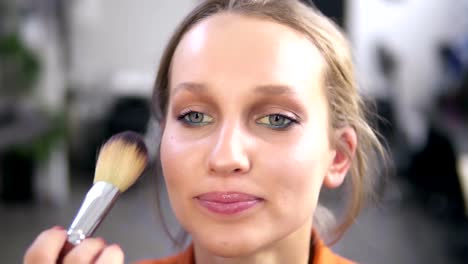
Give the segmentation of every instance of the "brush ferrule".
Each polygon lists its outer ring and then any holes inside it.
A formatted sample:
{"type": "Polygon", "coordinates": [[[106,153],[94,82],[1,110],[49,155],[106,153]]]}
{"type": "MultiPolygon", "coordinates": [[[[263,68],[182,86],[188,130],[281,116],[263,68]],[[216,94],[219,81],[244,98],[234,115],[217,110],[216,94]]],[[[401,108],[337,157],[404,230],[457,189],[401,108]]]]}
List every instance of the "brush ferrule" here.
{"type": "Polygon", "coordinates": [[[75,218],[67,232],[68,236],[68,241],[73,244],[76,245],[86,238],[92,235],[102,221],[113,205],[120,193],[118,188],[109,183],[100,181],[102,182],[96,182],[88,192],[75,218]]]}

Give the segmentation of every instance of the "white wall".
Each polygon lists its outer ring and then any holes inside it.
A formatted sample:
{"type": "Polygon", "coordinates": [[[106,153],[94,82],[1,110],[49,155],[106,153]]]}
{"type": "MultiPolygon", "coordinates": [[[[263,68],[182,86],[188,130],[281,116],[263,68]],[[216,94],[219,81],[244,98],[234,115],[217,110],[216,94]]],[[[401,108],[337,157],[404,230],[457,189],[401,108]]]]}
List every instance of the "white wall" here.
{"type": "MultiPolygon", "coordinates": [[[[71,32],[71,73],[72,83],[79,87],[94,87],[100,84],[104,86],[113,80],[119,79],[118,84],[127,81],[129,85],[133,82],[144,86],[151,85],[157,68],[159,58],[170,35],[181,20],[195,4],[196,0],[142,0],[138,1],[126,0],[74,0],[69,11],[71,18],[70,24],[71,32]]],[[[151,87],[144,87],[144,91],[149,91],[151,87]]]]}
{"type": "Polygon", "coordinates": [[[358,74],[363,92],[378,97],[386,96],[387,90],[382,78],[378,73],[373,46],[378,40],[392,48],[400,65],[400,69],[392,88],[397,97],[397,121],[404,131],[412,146],[416,148],[425,143],[427,125],[427,121],[424,113],[432,106],[435,93],[441,88],[437,85],[441,79],[441,69],[437,59],[436,49],[442,40],[452,40],[462,36],[462,32],[467,32],[468,20],[468,0],[455,1],[435,0],[406,0],[396,1],[374,0],[348,0],[348,21],[351,38],[354,45],[358,74]]]}

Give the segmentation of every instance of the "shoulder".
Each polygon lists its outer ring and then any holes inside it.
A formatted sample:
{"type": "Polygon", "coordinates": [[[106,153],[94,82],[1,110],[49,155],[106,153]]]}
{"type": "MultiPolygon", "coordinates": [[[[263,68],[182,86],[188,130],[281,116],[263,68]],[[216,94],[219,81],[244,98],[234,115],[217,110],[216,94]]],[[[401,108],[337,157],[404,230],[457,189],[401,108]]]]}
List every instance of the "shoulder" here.
{"type": "Polygon", "coordinates": [[[338,264],[356,264],[356,262],[346,259],[340,256],[335,254],[335,263],[338,264]]]}
{"type": "Polygon", "coordinates": [[[311,263],[316,264],[355,264],[355,262],[351,261],[336,254],[326,247],[321,247],[318,252],[316,252],[315,258],[313,262],[311,263]]]}
{"type": "Polygon", "coordinates": [[[178,264],[181,262],[179,261],[178,260],[178,256],[174,256],[170,257],[161,259],[150,259],[134,262],[134,264],[178,264]]]}
{"type": "Polygon", "coordinates": [[[333,252],[330,248],[326,246],[322,240],[319,237],[316,231],[313,231],[312,238],[311,252],[314,256],[311,260],[310,264],[354,264],[356,263],[340,256],[333,252]]]}
{"type": "Polygon", "coordinates": [[[176,255],[161,259],[145,260],[138,261],[133,264],[194,264],[193,246],[191,245],[184,251],[176,255]]]}

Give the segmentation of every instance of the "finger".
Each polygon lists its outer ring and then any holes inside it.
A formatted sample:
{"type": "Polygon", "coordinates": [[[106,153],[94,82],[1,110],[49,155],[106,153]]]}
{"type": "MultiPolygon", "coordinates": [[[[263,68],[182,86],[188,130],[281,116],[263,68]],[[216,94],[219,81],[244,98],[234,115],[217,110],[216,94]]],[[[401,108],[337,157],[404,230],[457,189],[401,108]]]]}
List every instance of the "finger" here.
{"type": "Polygon", "coordinates": [[[36,238],[32,244],[28,249],[25,254],[23,261],[25,264],[34,263],[55,263],[62,248],[66,240],[67,236],[66,232],[63,228],[59,227],[55,227],[44,231],[36,238]]]}
{"type": "Polygon", "coordinates": [[[89,263],[93,262],[104,248],[105,246],[105,241],[100,238],[88,238],[83,240],[80,244],[76,246],[65,256],[64,261],[65,264],[70,263],[89,263]]]}
{"type": "Polygon", "coordinates": [[[108,264],[110,263],[115,264],[119,264],[124,263],[124,254],[119,245],[113,244],[113,245],[106,247],[98,258],[96,262],[96,264],[108,264]]]}

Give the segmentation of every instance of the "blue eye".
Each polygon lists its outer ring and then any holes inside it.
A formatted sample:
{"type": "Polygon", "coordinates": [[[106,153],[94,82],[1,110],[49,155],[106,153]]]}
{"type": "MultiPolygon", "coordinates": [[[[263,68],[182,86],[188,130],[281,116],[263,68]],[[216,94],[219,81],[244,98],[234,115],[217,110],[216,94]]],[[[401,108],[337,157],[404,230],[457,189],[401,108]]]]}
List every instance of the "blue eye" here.
{"type": "Polygon", "coordinates": [[[212,122],[213,118],[203,113],[194,111],[190,111],[187,113],[182,114],[177,117],[177,120],[181,121],[190,126],[201,126],[206,125],[212,122]]]}
{"type": "Polygon", "coordinates": [[[281,114],[271,114],[258,119],[256,122],[261,125],[269,127],[273,129],[282,130],[280,129],[285,129],[289,127],[298,121],[294,119],[281,114]]]}

